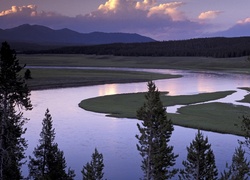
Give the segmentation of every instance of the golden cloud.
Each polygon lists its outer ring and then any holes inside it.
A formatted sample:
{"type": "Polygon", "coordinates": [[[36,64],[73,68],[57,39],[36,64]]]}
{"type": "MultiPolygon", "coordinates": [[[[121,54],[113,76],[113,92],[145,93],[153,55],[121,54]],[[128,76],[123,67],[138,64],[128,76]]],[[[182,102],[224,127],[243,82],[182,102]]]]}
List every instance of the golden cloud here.
{"type": "Polygon", "coordinates": [[[148,13],[147,16],[149,17],[153,15],[158,14],[169,15],[172,19],[173,20],[175,21],[182,20],[184,19],[183,14],[176,9],[184,4],[183,2],[171,2],[169,3],[161,4],[157,6],[152,7],[150,8],[148,13]]]}
{"type": "Polygon", "coordinates": [[[207,12],[202,12],[198,17],[200,20],[213,19],[217,17],[218,15],[222,13],[222,11],[205,11],[207,12]]]}
{"type": "Polygon", "coordinates": [[[36,9],[38,8],[34,5],[26,5],[28,6],[22,6],[20,7],[16,6],[12,6],[11,9],[2,11],[1,13],[0,11],[0,16],[3,16],[11,14],[21,13],[25,13],[27,15],[31,16],[35,16],[37,13],[36,9]]]}
{"type": "Polygon", "coordinates": [[[241,24],[245,24],[250,23],[250,17],[247,18],[242,20],[240,20],[236,23],[241,24]]]}
{"type": "Polygon", "coordinates": [[[147,10],[156,4],[156,0],[145,0],[142,2],[136,2],[135,8],[137,9],[146,10],[147,10]]]}
{"type": "Polygon", "coordinates": [[[176,9],[184,4],[183,2],[173,2],[161,4],[157,4],[157,0],[145,0],[141,2],[140,1],[130,0],[109,0],[105,3],[100,5],[97,11],[98,12],[92,13],[89,15],[94,16],[98,15],[101,16],[102,14],[115,13],[119,13],[124,15],[124,13],[129,12],[128,16],[129,15],[132,15],[137,13],[138,11],[143,12],[144,12],[145,16],[146,17],[150,17],[154,15],[172,17],[170,18],[174,21],[183,20],[184,18],[183,13],[182,13],[176,9]]]}
{"type": "Polygon", "coordinates": [[[101,4],[98,8],[98,10],[100,10],[104,12],[105,13],[107,13],[109,11],[115,11],[120,3],[120,0],[108,0],[105,4],[101,4]]]}

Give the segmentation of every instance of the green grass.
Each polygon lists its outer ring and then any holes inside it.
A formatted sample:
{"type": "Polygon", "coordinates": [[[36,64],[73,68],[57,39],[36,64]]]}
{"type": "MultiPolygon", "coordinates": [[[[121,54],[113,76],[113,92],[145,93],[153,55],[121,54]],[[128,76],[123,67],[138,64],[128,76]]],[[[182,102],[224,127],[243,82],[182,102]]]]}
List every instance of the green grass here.
{"type": "Polygon", "coordinates": [[[100,84],[109,83],[118,83],[141,82],[145,82],[151,80],[160,79],[177,78],[182,76],[177,75],[173,75],[143,72],[123,71],[98,70],[90,70],[68,69],[52,69],[34,68],[36,69],[31,69],[31,73],[32,79],[27,80],[28,86],[29,84],[30,89],[43,89],[50,88],[69,87],[100,84]]]}
{"type": "Polygon", "coordinates": [[[173,121],[174,124],[186,127],[197,128],[210,131],[224,133],[239,135],[245,135],[241,130],[242,116],[249,114],[250,108],[245,106],[235,105],[227,103],[205,103],[205,104],[185,106],[186,107],[181,107],[178,111],[179,114],[170,114],[169,116],[173,121]]]}
{"type": "Polygon", "coordinates": [[[34,66],[69,66],[102,67],[118,67],[141,68],[147,68],[170,69],[190,69],[194,70],[205,69],[217,70],[219,69],[237,72],[244,72],[249,73],[249,68],[250,64],[249,61],[246,61],[247,57],[229,58],[220,58],[198,57],[135,57],[103,55],[98,55],[64,54],[42,54],[27,55],[19,54],[18,57],[21,63],[34,66]]]}
{"type": "Polygon", "coordinates": [[[97,55],[66,54],[38,54],[30,55],[18,54],[17,57],[21,64],[25,64],[28,66],[36,66],[35,70],[30,68],[33,79],[27,82],[31,89],[40,89],[64,87],[69,87],[110,83],[137,82],[145,82],[151,80],[178,77],[174,76],[146,73],[132,72],[102,71],[93,70],[89,71],[88,70],[44,69],[38,67],[40,66],[49,66],[72,67],[120,67],[137,68],[180,69],[202,70],[201,69],[219,70],[217,69],[233,72],[249,73],[249,63],[246,59],[246,57],[220,59],[216,58],[198,57],[132,57],[103,55],[95,56],[97,55]]]}
{"type": "MultiPolygon", "coordinates": [[[[243,106],[236,106],[232,104],[220,103],[207,103],[196,105],[192,105],[190,104],[199,103],[219,99],[228,96],[236,91],[222,91],[220,92],[208,93],[204,93],[193,95],[170,96],[166,95],[168,93],[161,93],[161,100],[164,106],[182,105],[186,105],[188,106],[181,107],[176,114],[174,113],[169,113],[167,117],[171,118],[174,124],[186,127],[206,130],[216,132],[240,135],[244,135],[243,134],[240,127],[242,119],[241,120],[242,115],[246,115],[250,112],[250,108],[243,106]]],[[[108,114],[110,116],[121,118],[136,118],[136,111],[142,106],[145,99],[145,93],[130,93],[132,94],[127,94],[111,95],[93,98],[84,100],[80,102],[79,106],[85,110],[108,114]]]]}

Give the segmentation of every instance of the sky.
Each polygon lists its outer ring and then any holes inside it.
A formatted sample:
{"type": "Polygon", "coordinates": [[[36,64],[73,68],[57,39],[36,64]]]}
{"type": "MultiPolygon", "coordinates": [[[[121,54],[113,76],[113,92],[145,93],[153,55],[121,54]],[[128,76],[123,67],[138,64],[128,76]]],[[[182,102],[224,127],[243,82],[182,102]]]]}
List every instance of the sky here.
{"type": "Polygon", "coordinates": [[[160,0],[0,0],[0,28],[5,29],[12,28],[23,24],[42,25],[55,29],[60,29],[67,28],[82,33],[97,32],[115,32],[136,33],[147,36],[160,41],[185,39],[215,36],[250,36],[250,0],[182,0],[178,1],[160,0]]]}

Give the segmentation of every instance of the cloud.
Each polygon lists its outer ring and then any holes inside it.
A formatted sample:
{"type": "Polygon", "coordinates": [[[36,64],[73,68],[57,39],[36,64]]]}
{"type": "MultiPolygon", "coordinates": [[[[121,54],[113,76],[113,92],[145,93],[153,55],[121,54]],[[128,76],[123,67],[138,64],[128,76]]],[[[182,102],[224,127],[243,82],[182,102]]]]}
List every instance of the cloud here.
{"type": "Polygon", "coordinates": [[[205,11],[207,12],[203,12],[197,17],[201,20],[213,19],[216,18],[220,13],[221,15],[222,11],[205,11]]]}
{"type": "Polygon", "coordinates": [[[136,7],[136,9],[147,10],[152,7],[156,4],[156,0],[145,0],[142,2],[136,2],[135,9],[136,7]]]}
{"type": "Polygon", "coordinates": [[[157,0],[144,0],[143,2],[131,0],[109,0],[105,3],[100,5],[97,11],[91,13],[89,14],[96,17],[99,16],[108,15],[110,16],[114,14],[116,14],[116,18],[118,14],[122,15],[131,16],[140,14],[144,14],[145,18],[147,17],[156,16],[166,16],[167,18],[171,17],[174,20],[179,20],[183,19],[183,14],[176,9],[184,4],[183,2],[173,2],[161,4],[157,4],[157,0]]]}
{"type": "Polygon", "coordinates": [[[101,4],[98,8],[98,10],[103,11],[105,13],[107,13],[109,11],[116,11],[118,6],[120,5],[119,0],[108,0],[105,4],[101,4]]]}
{"type": "Polygon", "coordinates": [[[149,10],[148,14],[146,15],[149,17],[154,15],[158,15],[162,14],[163,15],[167,15],[171,17],[173,21],[183,20],[184,18],[183,19],[183,14],[176,9],[184,4],[183,2],[170,2],[172,3],[159,4],[161,5],[151,7],[149,10]]]}
{"type": "Polygon", "coordinates": [[[21,7],[16,6],[12,6],[11,9],[5,10],[1,12],[0,13],[0,18],[1,16],[5,16],[26,17],[45,17],[62,16],[57,13],[53,12],[47,12],[43,11],[39,12],[37,10],[37,6],[35,5],[28,5],[26,6],[19,6],[21,7]]]}
{"type": "Polygon", "coordinates": [[[134,9],[136,2],[133,0],[108,0],[105,4],[101,4],[98,8],[98,11],[103,14],[112,13],[118,13],[130,11],[134,9]]]}
{"type": "Polygon", "coordinates": [[[12,7],[11,9],[1,12],[0,20],[1,22],[0,28],[9,28],[28,23],[31,24],[37,24],[47,26],[54,29],[68,28],[79,32],[86,33],[95,31],[106,32],[117,32],[136,33],[149,36],[158,40],[188,39],[196,37],[200,35],[204,29],[207,29],[207,24],[201,24],[197,22],[191,21],[186,18],[185,17],[184,13],[179,10],[179,7],[183,6],[184,2],[172,2],[160,4],[155,0],[146,0],[142,1],[136,0],[108,0],[102,4],[94,11],[88,14],[82,15],[78,15],[75,17],[68,17],[54,12],[38,11],[39,6],[31,5],[19,7],[12,7]]]}
{"type": "Polygon", "coordinates": [[[37,12],[37,7],[34,5],[29,5],[27,6],[22,6],[20,7],[16,6],[12,6],[11,9],[10,9],[0,12],[0,16],[4,16],[14,14],[21,14],[29,16],[36,16],[37,12]]]}
{"type": "Polygon", "coordinates": [[[239,24],[246,24],[250,23],[250,17],[246,18],[242,20],[240,20],[236,23],[239,24]]]}

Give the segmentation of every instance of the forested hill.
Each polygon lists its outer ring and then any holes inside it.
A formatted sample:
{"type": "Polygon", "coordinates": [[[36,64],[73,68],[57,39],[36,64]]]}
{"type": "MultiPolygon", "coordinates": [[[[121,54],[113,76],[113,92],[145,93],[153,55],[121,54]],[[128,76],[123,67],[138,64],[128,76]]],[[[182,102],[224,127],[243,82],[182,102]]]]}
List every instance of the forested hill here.
{"type": "Polygon", "coordinates": [[[174,41],[155,42],[145,43],[119,43],[102,45],[86,46],[77,46],[67,47],[56,49],[44,51],[41,53],[54,53],[77,54],[88,54],[107,55],[130,56],[195,56],[216,57],[220,58],[231,57],[250,56],[250,37],[225,38],[221,37],[217,37],[215,38],[202,38],[186,40],[174,41]]]}

